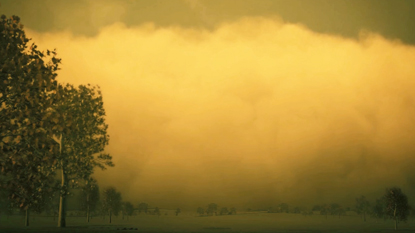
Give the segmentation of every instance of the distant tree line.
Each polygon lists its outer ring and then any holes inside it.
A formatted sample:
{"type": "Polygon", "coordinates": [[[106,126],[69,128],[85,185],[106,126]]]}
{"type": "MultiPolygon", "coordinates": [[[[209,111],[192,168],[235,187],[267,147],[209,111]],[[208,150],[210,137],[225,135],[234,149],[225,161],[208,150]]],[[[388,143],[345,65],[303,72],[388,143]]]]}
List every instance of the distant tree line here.
{"type": "Polygon", "coordinates": [[[237,208],[233,207],[229,209],[226,207],[221,207],[219,211],[219,209],[218,205],[215,203],[209,203],[206,208],[200,207],[198,207],[196,211],[199,216],[204,216],[223,215],[235,215],[236,213],[236,209],[237,208]]]}
{"type": "MultiPolygon", "coordinates": [[[[317,213],[326,217],[330,216],[338,216],[338,218],[346,215],[347,211],[354,211],[361,216],[363,221],[367,222],[367,215],[377,219],[392,219],[395,225],[395,229],[398,229],[399,222],[406,222],[412,210],[415,216],[415,211],[409,206],[407,197],[400,188],[396,187],[386,188],[384,195],[377,199],[372,203],[363,195],[355,199],[355,208],[345,207],[337,203],[315,205],[309,210],[307,210],[296,207],[290,211],[288,204],[284,203],[279,204],[277,207],[271,207],[266,211],[269,213],[301,213],[305,216],[309,216],[317,213]]],[[[198,213],[202,214],[204,209],[198,208],[198,213]]],[[[247,210],[251,212],[251,209],[247,210]]]]}

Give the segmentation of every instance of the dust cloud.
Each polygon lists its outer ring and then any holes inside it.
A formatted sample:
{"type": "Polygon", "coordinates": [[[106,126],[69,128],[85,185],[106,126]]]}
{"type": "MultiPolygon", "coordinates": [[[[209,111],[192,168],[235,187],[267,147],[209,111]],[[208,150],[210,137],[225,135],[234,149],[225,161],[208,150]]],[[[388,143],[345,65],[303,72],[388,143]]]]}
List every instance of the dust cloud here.
{"type": "MultiPolygon", "coordinates": [[[[415,162],[415,91],[415,47],[389,40],[375,33],[362,31],[358,40],[313,32],[302,25],[286,23],[278,18],[251,17],[220,24],[214,30],[194,29],[175,27],[159,27],[149,23],[130,28],[119,22],[103,27],[96,37],[73,36],[69,31],[50,33],[38,33],[29,29],[27,33],[41,49],[56,49],[63,62],[58,80],[76,85],[89,83],[101,86],[109,125],[110,143],[107,150],[112,156],[116,166],[103,172],[97,170],[95,175],[101,186],[112,185],[121,190],[124,199],[137,203],[144,201],[154,206],[192,208],[214,202],[223,206],[262,208],[285,202],[291,205],[310,206],[314,204],[334,202],[353,204],[355,196],[364,195],[373,198],[382,195],[385,188],[392,185],[400,186],[408,194],[415,194],[415,171],[409,166],[415,162]]],[[[196,10],[202,7],[192,1],[196,10]]]]}

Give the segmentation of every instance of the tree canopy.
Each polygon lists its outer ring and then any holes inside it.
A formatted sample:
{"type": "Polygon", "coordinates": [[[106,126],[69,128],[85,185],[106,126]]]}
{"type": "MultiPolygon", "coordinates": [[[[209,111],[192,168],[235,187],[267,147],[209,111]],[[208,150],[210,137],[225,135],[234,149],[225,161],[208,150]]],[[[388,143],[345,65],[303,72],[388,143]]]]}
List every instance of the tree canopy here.
{"type": "Polygon", "coordinates": [[[56,103],[55,110],[60,119],[56,120],[61,123],[54,128],[59,129],[53,133],[62,139],[62,147],[61,166],[63,166],[69,179],[81,179],[88,180],[90,176],[93,172],[93,168],[97,166],[103,169],[107,166],[113,166],[110,155],[103,153],[106,145],[108,145],[109,139],[107,132],[108,126],[105,122],[105,110],[103,106],[103,101],[102,94],[98,86],[85,85],[81,85],[77,88],[67,83],[66,86],[59,86],[58,91],[61,97],[59,102],[56,103]]]}
{"type": "Polygon", "coordinates": [[[397,229],[399,220],[400,221],[406,221],[409,215],[410,208],[407,197],[402,191],[400,188],[394,187],[392,188],[387,188],[384,196],[384,200],[386,205],[385,212],[386,216],[387,216],[395,221],[395,229],[397,229]]]}
{"type": "Polygon", "coordinates": [[[132,216],[134,212],[134,205],[133,207],[132,203],[127,201],[127,203],[126,201],[123,205],[123,210],[127,216],[132,216]]]}
{"type": "Polygon", "coordinates": [[[138,208],[138,212],[140,213],[142,212],[147,213],[148,211],[148,204],[146,203],[139,203],[138,208]]]}
{"type": "Polygon", "coordinates": [[[56,78],[60,59],[56,58],[56,52],[47,50],[46,54],[38,50],[34,43],[28,49],[28,43],[30,39],[26,37],[23,27],[18,16],[13,16],[9,19],[3,14],[0,20],[0,152],[0,163],[1,167],[0,176],[0,188],[7,190],[8,198],[21,209],[40,209],[55,186],[53,178],[56,170],[56,153],[59,147],[52,139],[53,133],[52,127],[56,124],[50,111],[56,100],[57,83],[56,78]]]}
{"type": "Polygon", "coordinates": [[[88,180],[96,166],[103,169],[107,166],[113,166],[110,155],[104,152],[105,146],[108,145],[109,137],[107,133],[108,126],[105,122],[105,113],[101,92],[98,86],[82,85],[75,87],[69,84],[63,85],[58,83],[56,79],[61,59],[56,57],[56,51],[40,52],[34,43],[28,46],[30,39],[26,37],[23,27],[18,16],[7,17],[2,14],[0,21],[0,189],[7,190],[8,199],[22,209],[41,209],[48,198],[58,188],[55,179],[57,170],[61,170],[62,178],[60,189],[60,214],[59,226],[65,227],[65,196],[68,192],[68,180],[75,182],[80,179],[88,180]]]}
{"type": "Polygon", "coordinates": [[[365,222],[366,220],[366,214],[370,209],[370,204],[368,200],[367,200],[365,196],[361,196],[361,197],[356,198],[356,210],[358,214],[362,214],[364,219],[365,222]]]}
{"type": "Polygon", "coordinates": [[[121,205],[122,203],[121,193],[120,193],[113,187],[109,187],[105,189],[104,190],[102,194],[102,204],[103,210],[107,212],[109,215],[109,221],[111,224],[111,220],[112,214],[113,214],[117,216],[122,207],[121,205]]]}
{"type": "Polygon", "coordinates": [[[90,218],[90,214],[91,210],[92,212],[96,210],[97,209],[99,200],[100,200],[99,189],[98,185],[95,179],[91,178],[85,181],[85,185],[82,187],[78,197],[79,198],[80,210],[82,211],[86,211],[87,221],[88,223],[90,218]]]}
{"type": "Polygon", "coordinates": [[[206,212],[208,215],[212,215],[217,213],[218,205],[215,203],[210,203],[207,208],[206,211],[206,212]]]}

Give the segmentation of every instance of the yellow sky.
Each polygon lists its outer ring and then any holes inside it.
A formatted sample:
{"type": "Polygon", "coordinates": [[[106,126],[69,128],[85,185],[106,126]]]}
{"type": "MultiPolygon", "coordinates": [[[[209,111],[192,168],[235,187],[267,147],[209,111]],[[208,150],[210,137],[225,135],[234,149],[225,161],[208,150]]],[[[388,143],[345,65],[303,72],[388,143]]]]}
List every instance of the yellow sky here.
{"type": "Polygon", "coordinates": [[[101,185],[113,185],[121,190],[125,199],[135,202],[144,201],[152,205],[171,207],[180,206],[201,206],[212,202],[228,206],[266,206],[286,202],[301,205],[335,201],[353,202],[355,197],[361,195],[381,195],[387,186],[398,185],[413,192],[414,176],[408,165],[414,162],[415,114],[415,65],[415,48],[368,32],[363,32],[358,40],[314,32],[301,25],[286,23],[276,17],[248,17],[219,25],[213,30],[183,28],[178,26],[158,27],[149,23],[131,28],[119,23],[104,27],[96,37],[73,36],[70,32],[40,33],[28,29],[27,33],[41,49],[56,49],[63,62],[58,80],[76,85],[89,83],[101,86],[109,125],[110,143],[108,148],[116,167],[95,174],[101,185]]]}

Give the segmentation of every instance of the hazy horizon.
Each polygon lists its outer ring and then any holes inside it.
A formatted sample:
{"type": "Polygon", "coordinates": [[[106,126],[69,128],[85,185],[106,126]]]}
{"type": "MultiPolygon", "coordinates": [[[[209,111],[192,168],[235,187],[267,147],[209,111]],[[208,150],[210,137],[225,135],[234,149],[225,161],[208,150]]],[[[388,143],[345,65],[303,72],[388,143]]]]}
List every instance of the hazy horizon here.
{"type": "Polygon", "coordinates": [[[415,40],[410,31],[403,33],[407,21],[399,20],[410,11],[403,11],[412,1],[397,1],[383,24],[363,20],[366,12],[372,12],[373,19],[378,19],[393,4],[380,1],[377,11],[365,11],[373,1],[354,6],[338,1],[333,5],[346,9],[336,17],[327,1],[320,1],[322,5],[305,3],[310,11],[306,12],[297,0],[291,5],[278,1],[263,1],[256,6],[251,0],[240,4],[233,1],[173,1],[153,5],[140,1],[115,1],[107,0],[100,3],[91,1],[77,1],[72,5],[48,1],[50,14],[37,20],[39,27],[31,26],[36,2],[20,1],[14,5],[7,1],[0,1],[2,10],[8,17],[14,14],[21,16],[28,37],[43,50],[56,48],[62,64],[57,81],[78,85],[90,83],[101,87],[109,128],[110,141],[107,150],[113,157],[114,167],[104,171],[96,170],[94,175],[101,187],[114,186],[122,193],[124,199],[133,203],[146,202],[153,206],[188,209],[213,203],[223,206],[241,208],[265,208],[285,202],[294,207],[336,202],[353,207],[356,197],[366,195],[371,201],[382,196],[386,187],[399,186],[409,197],[410,204],[415,204],[411,197],[415,195],[415,171],[411,166],[415,161],[415,65],[415,40]],[[158,15],[135,14],[132,9],[146,8],[148,12],[158,12],[158,15]],[[319,11],[327,11],[327,16],[315,17],[319,11]],[[327,23],[331,16],[335,22],[327,23]],[[252,10],[242,10],[252,6],[252,10]]]}

